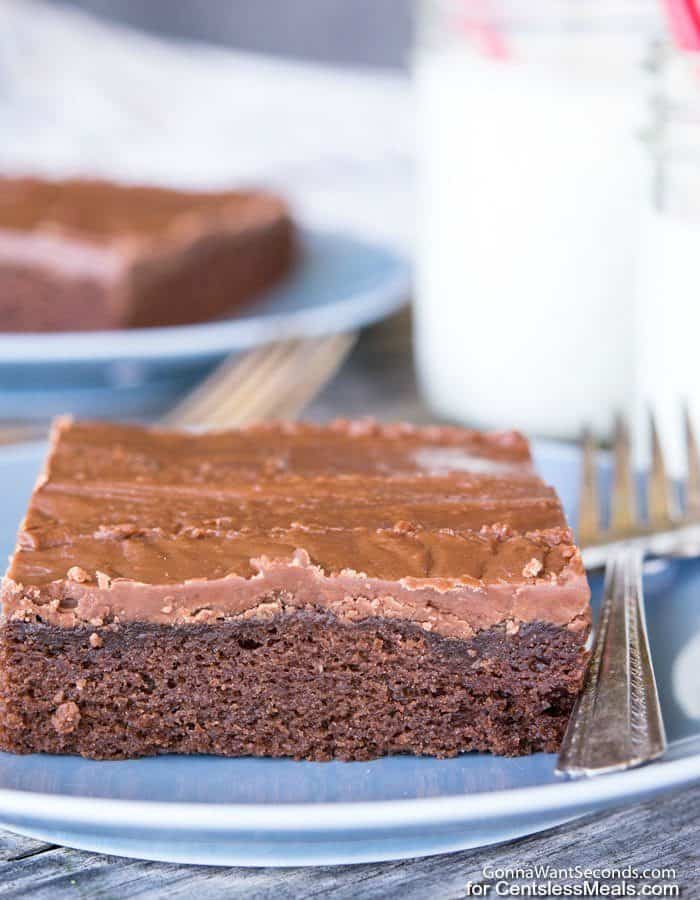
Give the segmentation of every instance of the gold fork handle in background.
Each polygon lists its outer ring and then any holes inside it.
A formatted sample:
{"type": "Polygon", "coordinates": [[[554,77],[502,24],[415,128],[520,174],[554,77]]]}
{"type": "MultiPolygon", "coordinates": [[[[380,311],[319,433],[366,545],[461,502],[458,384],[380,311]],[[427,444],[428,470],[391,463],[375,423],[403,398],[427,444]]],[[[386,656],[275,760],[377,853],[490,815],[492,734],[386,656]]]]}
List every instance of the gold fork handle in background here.
{"type": "MultiPolygon", "coordinates": [[[[221,428],[240,426],[253,421],[274,418],[292,419],[297,417],[334,376],[352,349],[357,339],[357,333],[345,333],[321,337],[274,342],[249,352],[229,357],[160,420],[160,424],[170,427],[198,427],[221,428]]],[[[7,423],[0,427],[0,444],[45,438],[48,431],[48,424],[7,423]]]]}
{"type": "Polygon", "coordinates": [[[218,428],[235,427],[270,418],[292,419],[299,415],[334,376],[352,349],[357,339],[357,333],[343,333],[321,337],[274,342],[247,353],[228,357],[200,384],[163,417],[160,424],[170,427],[201,427],[218,428]]]}
{"type": "Polygon", "coordinates": [[[594,775],[626,769],[657,758],[666,751],[666,739],[646,631],[642,582],[642,554],[636,547],[623,547],[609,561],[606,570],[604,597],[592,654],[582,692],[573,710],[557,762],[557,772],[571,776],[594,775]]]}

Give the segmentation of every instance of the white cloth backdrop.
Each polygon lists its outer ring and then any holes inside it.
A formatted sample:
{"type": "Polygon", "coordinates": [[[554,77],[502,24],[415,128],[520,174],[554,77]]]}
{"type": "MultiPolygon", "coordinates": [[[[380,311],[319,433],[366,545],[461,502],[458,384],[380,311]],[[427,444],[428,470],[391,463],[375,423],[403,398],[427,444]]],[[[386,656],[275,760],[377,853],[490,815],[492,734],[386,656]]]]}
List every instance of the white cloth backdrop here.
{"type": "Polygon", "coordinates": [[[402,75],[324,67],[163,40],[99,21],[73,9],[46,5],[36,0],[0,0],[0,171],[37,171],[51,174],[84,173],[191,186],[263,183],[285,191],[303,220],[329,227],[342,227],[406,247],[412,238],[412,115],[409,79],[402,75]]]}

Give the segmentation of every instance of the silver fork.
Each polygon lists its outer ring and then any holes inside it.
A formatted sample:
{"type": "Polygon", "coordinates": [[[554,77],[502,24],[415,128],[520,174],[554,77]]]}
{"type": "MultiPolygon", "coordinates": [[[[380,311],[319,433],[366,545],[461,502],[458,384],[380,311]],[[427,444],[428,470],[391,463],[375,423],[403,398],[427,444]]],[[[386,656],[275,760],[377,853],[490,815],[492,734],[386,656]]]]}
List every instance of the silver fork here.
{"type": "Polygon", "coordinates": [[[606,560],[604,596],[592,654],[581,694],[573,711],[557,762],[557,772],[570,775],[592,775],[629,768],[662,756],[667,744],[646,630],[642,577],[643,554],[694,555],[700,551],[700,464],[697,441],[688,409],[683,411],[688,475],[685,487],[685,509],[681,509],[666,471],[655,419],[650,416],[651,464],[646,480],[646,516],[639,507],[631,461],[629,431],[621,417],[616,423],[614,443],[615,467],[609,526],[603,526],[597,478],[596,445],[589,431],[584,436],[582,444],[582,482],[579,517],[579,537],[585,561],[590,568],[606,560]]]}
{"type": "Polygon", "coordinates": [[[617,419],[613,446],[614,474],[610,520],[607,526],[603,523],[597,473],[597,446],[589,431],[585,431],[582,442],[583,459],[579,511],[578,536],[586,568],[602,567],[617,551],[631,544],[645,553],[661,556],[700,556],[700,458],[698,441],[689,411],[685,407],[683,414],[687,467],[687,477],[682,490],[684,501],[682,506],[667,473],[655,419],[650,415],[651,463],[646,479],[646,511],[639,509],[631,460],[629,430],[621,416],[617,419]]]}
{"type": "Polygon", "coordinates": [[[666,738],[646,631],[642,582],[642,552],[634,546],[616,551],[606,566],[604,596],[595,640],[582,691],[573,710],[555,767],[558,773],[573,776],[602,774],[627,769],[655,759],[666,751],[666,738]]]}

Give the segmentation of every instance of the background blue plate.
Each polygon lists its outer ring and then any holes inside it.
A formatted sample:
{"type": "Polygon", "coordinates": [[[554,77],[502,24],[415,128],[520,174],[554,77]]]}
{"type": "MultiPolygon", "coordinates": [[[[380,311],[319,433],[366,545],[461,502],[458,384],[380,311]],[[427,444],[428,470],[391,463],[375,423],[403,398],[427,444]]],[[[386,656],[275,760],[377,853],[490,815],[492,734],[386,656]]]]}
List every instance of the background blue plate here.
{"type": "Polygon", "coordinates": [[[286,281],[236,316],[196,325],[116,331],[19,334],[0,333],[0,418],[45,418],[59,412],[119,417],[154,416],[165,410],[225,355],[283,338],[307,337],[353,330],[377,321],[396,311],[407,300],[411,276],[407,263],[390,249],[346,234],[308,231],[304,232],[301,263],[286,281]]]}
{"type": "MultiPolygon", "coordinates": [[[[124,762],[97,762],[75,758],[0,754],[0,820],[11,829],[59,843],[111,853],[182,862],[258,865],[290,865],[357,862],[424,855],[504,840],[537,831],[597,808],[638,799],[700,778],[700,561],[652,562],[646,567],[647,615],[664,716],[671,747],[667,758],[639,770],[582,781],[562,781],[553,774],[554,756],[542,754],[512,760],[475,753],[444,761],[406,756],[354,763],[312,763],[287,760],[227,759],[172,756],[124,762]]],[[[0,551],[9,553],[45,447],[27,445],[0,451],[0,486],[4,500],[0,517],[0,551]]],[[[545,443],[536,448],[537,461],[545,478],[557,486],[571,516],[575,504],[579,461],[575,448],[545,443]]],[[[594,593],[600,594],[600,578],[593,578],[594,593]]]]}

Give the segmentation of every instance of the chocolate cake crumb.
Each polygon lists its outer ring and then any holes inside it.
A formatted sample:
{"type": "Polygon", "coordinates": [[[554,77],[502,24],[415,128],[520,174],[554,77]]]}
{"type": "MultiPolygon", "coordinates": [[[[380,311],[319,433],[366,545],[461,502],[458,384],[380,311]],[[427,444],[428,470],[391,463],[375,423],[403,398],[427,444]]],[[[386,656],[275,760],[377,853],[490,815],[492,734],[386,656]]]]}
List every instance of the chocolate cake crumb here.
{"type": "Polygon", "coordinates": [[[71,566],[66,573],[68,580],[79,583],[84,583],[90,581],[90,575],[82,568],[78,566],[71,566]]]}
{"type": "Polygon", "coordinates": [[[0,634],[0,665],[7,674],[0,748],[14,752],[76,753],[96,759],[119,759],[173,752],[291,757],[322,761],[330,759],[365,760],[392,753],[412,753],[448,757],[470,749],[512,755],[557,750],[580,685],[587,655],[578,635],[556,626],[528,623],[514,636],[497,626],[462,642],[430,634],[417,626],[377,619],[350,626],[319,609],[282,614],[271,621],[180,625],[129,624],[104,634],[98,673],[81,703],[86,726],[78,728],[80,713],[76,702],[62,702],[54,714],[52,700],[62,679],[76,679],[91,662],[87,628],[56,629],[45,625],[8,623],[0,634]]]}
{"type": "Polygon", "coordinates": [[[75,702],[71,701],[67,701],[60,704],[51,718],[51,722],[53,727],[58,734],[63,735],[71,734],[77,728],[81,718],[79,708],[75,702]]]}

